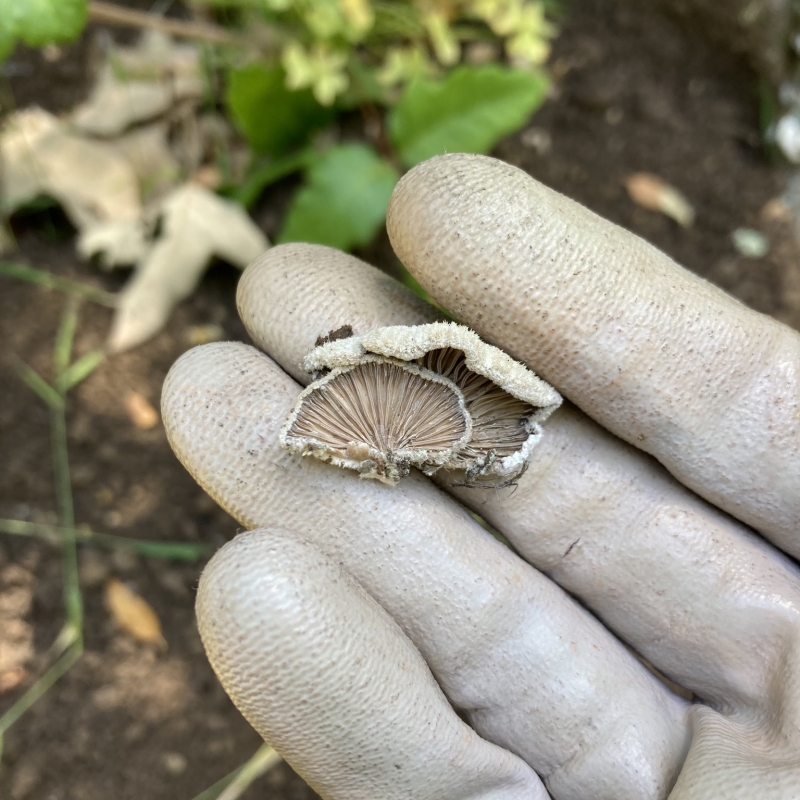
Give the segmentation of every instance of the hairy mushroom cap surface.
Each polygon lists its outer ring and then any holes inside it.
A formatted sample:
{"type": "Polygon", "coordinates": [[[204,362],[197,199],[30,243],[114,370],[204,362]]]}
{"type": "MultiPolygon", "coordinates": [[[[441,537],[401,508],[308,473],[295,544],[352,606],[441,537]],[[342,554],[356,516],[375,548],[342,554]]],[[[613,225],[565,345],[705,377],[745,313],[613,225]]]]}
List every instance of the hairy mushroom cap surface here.
{"type": "Polygon", "coordinates": [[[463,394],[467,411],[472,422],[472,435],[468,442],[440,465],[447,469],[465,470],[467,484],[472,485],[482,476],[493,475],[513,478],[523,470],[541,434],[540,424],[562,403],[558,392],[504,352],[484,342],[468,328],[454,323],[437,322],[418,326],[393,326],[376,329],[364,335],[325,342],[311,351],[305,360],[305,367],[311,374],[354,366],[379,356],[396,363],[414,363],[451,381],[463,394]]]}
{"type": "Polygon", "coordinates": [[[393,484],[408,473],[412,464],[430,474],[443,465],[452,461],[472,438],[472,424],[462,393],[450,379],[415,364],[405,364],[367,355],[358,364],[338,367],[310,385],[302,392],[280,435],[281,444],[293,453],[311,455],[339,466],[357,470],[362,476],[393,484]]]}

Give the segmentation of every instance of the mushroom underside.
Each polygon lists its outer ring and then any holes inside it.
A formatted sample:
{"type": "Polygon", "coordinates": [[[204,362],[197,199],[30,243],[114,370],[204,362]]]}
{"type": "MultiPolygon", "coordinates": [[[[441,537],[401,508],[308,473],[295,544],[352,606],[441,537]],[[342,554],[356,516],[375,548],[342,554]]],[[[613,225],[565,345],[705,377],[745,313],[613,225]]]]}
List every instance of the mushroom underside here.
{"type": "Polygon", "coordinates": [[[301,395],[297,405],[281,433],[281,442],[292,452],[308,455],[359,471],[362,476],[394,483],[409,472],[412,465],[430,474],[453,459],[471,440],[472,425],[461,391],[447,378],[419,366],[396,363],[385,359],[372,358],[357,366],[337,369],[310,385],[301,395]]]}
{"type": "Polygon", "coordinates": [[[440,469],[462,471],[464,486],[493,486],[491,475],[512,480],[522,472],[541,431],[535,420],[537,408],[515,397],[489,379],[469,369],[463,351],[448,347],[433,350],[411,363],[365,353],[360,364],[337,367],[309,386],[301,395],[281,434],[281,443],[292,452],[358,471],[362,477],[374,478],[393,485],[415,465],[430,476],[440,469]]]}

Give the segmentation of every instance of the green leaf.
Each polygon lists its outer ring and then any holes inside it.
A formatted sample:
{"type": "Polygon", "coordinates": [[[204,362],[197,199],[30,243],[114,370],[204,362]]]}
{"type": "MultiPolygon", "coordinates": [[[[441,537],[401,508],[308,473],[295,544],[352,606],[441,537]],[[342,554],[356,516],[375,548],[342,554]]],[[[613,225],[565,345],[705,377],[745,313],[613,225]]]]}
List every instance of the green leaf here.
{"type": "Polygon", "coordinates": [[[0,0],[0,61],[11,53],[17,39],[30,46],[37,47],[53,42],[69,41],[76,38],[84,28],[87,18],[87,0],[0,0]]]}
{"type": "Polygon", "coordinates": [[[277,238],[278,242],[300,241],[323,244],[345,250],[368,243],[376,234],[384,220],[389,199],[398,178],[395,169],[372,149],[362,144],[346,144],[331,149],[317,159],[308,171],[306,185],[297,192],[287,213],[283,229],[277,238]]]}
{"type": "Polygon", "coordinates": [[[321,106],[315,99],[310,90],[292,91],[286,88],[284,70],[279,66],[267,66],[260,64],[252,64],[240,69],[231,71],[228,76],[227,95],[227,104],[238,127],[255,151],[278,157],[304,144],[313,132],[330,123],[334,119],[335,111],[321,106]]]}
{"type": "Polygon", "coordinates": [[[388,119],[389,134],[404,164],[410,167],[430,157],[447,152],[488,153],[500,139],[524,125],[534,110],[543,103],[548,85],[547,76],[497,65],[478,66],[462,66],[454,70],[443,80],[419,79],[411,83],[388,119]]]}
{"type": "Polygon", "coordinates": [[[232,199],[247,208],[253,205],[263,190],[269,185],[287,176],[308,166],[316,155],[316,151],[310,146],[299,151],[288,154],[277,159],[271,159],[268,163],[253,170],[244,180],[241,185],[235,188],[229,195],[232,199]]]}

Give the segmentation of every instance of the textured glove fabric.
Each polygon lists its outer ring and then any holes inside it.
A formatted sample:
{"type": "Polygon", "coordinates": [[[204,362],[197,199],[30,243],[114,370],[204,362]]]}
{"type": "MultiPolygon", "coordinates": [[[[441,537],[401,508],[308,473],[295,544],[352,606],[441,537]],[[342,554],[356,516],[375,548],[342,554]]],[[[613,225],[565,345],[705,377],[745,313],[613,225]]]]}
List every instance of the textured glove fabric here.
{"type": "Polygon", "coordinates": [[[644,240],[604,220],[582,206],[535,181],[519,169],[487,157],[455,154],[434,158],[412,169],[400,182],[391,199],[386,225],[396,254],[423,287],[461,321],[523,362],[534,364],[537,372],[609,431],[653,455],[686,486],[763,533],[785,551],[800,557],[800,333],[745,307],[719,289],[689,273],[644,240]]]}
{"type": "Polygon", "coordinates": [[[194,349],[173,365],[161,402],[170,444],[198,482],[246,527],[267,529],[237,538],[213,559],[202,580],[198,606],[201,634],[219,678],[249,720],[325,798],[545,798],[533,768],[555,800],[796,800],[800,795],[800,569],[743,523],[748,523],[790,553],[800,554],[800,336],[729,299],[645,243],[499,161],[455,154],[422,163],[401,181],[390,205],[389,231],[398,256],[432,295],[483,336],[532,368],[574,401],[552,414],[527,472],[509,489],[468,489],[437,477],[442,490],[417,473],[391,488],[280,450],[277,434],[304,383],[303,358],[322,338],[365,334],[378,326],[429,323],[442,315],[392,279],[348,255],[314,245],[284,245],[270,250],[245,271],[236,294],[240,313],[257,348],[224,342],[194,349]],[[700,699],[692,708],[652,675],[622,641],[700,699]],[[500,544],[463,507],[478,512],[510,541],[516,552],[500,544]],[[447,703],[461,711],[475,732],[463,726],[447,703]]]}
{"type": "Polygon", "coordinates": [[[339,564],[395,619],[423,656],[451,703],[465,712],[480,735],[518,755],[533,767],[558,800],[581,800],[587,796],[615,800],[663,797],[674,781],[688,746],[689,733],[685,702],[672,695],[603,626],[562,591],[480,527],[469,514],[418,473],[394,487],[364,480],[318,461],[291,456],[280,448],[277,433],[301,389],[271,359],[245,344],[219,343],[194,349],[180,358],[168,375],[162,399],[164,422],[172,447],[198,482],[247,528],[281,526],[301,533],[339,564]]]}
{"type": "Polygon", "coordinates": [[[304,538],[283,529],[264,529],[242,534],[222,548],[209,563],[201,578],[197,602],[198,621],[208,656],[229,695],[258,732],[283,755],[322,796],[338,800],[406,800],[546,800],[547,794],[537,775],[521,759],[485,741],[456,716],[419,653],[387,613],[335,563],[304,538]]]}

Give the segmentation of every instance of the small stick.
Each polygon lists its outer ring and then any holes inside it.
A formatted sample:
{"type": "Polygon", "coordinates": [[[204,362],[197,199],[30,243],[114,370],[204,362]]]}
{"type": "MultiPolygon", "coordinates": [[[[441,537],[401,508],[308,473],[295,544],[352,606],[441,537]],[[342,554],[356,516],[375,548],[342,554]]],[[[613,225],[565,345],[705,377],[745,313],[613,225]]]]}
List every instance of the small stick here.
{"type": "Polygon", "coordinates": [[[162,17],[152,14],[118,6],[114,4],[94,0],[88,5],[89,16],[91,21],[115,25],[156,30],[181,38],[200,39],[221,44],[242,45],[242,39],[217,26],[204,23],[199,23],[162,17]]]}

